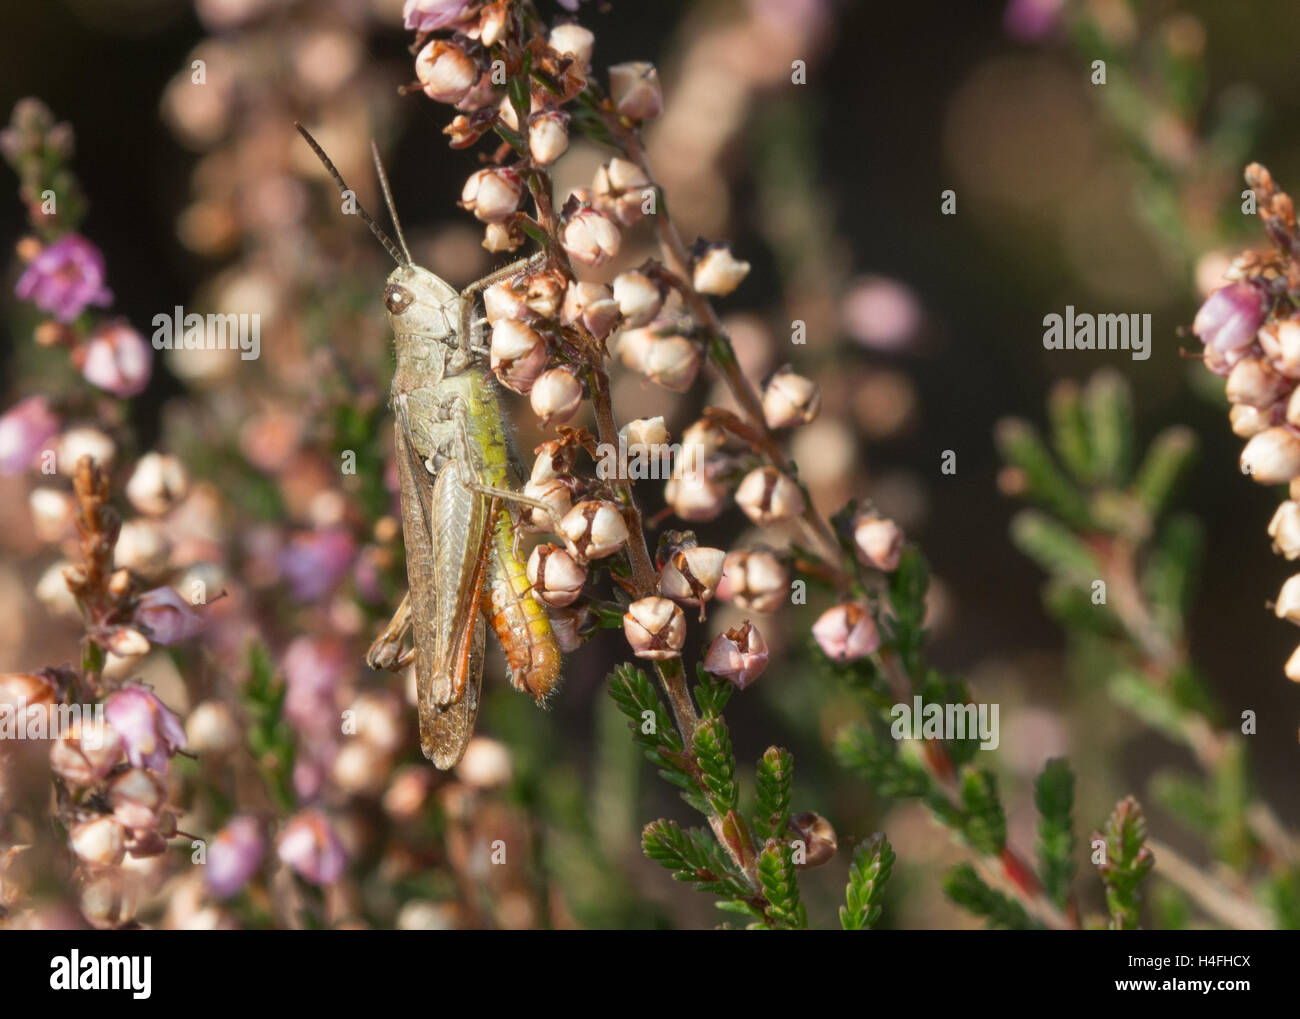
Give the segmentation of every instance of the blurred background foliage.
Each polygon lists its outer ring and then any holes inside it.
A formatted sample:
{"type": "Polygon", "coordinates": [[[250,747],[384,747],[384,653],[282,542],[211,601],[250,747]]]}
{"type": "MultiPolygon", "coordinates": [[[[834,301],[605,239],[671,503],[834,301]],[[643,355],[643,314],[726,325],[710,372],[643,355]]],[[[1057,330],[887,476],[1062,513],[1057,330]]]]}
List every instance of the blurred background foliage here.
{"type": "MultiPolygon", "coordinates": [[[[966,676],[978,699],[1002,704],[1002,745],[996,755],[1012,841],[1033,842],[1033,779],[1048,757],[1068,756],[1077,775],[1075,815],[1086,831],[1158,772],[1188,764],[1189,752],[1115,716],[1067,666],[1065,640],[1040,601],[1041,572],[1007,538],[1015,503],[998,493],[994,423],[1010,414],[1041,422],[1050,385],[1110,367],[1131,381],[1138,435],[1183,422],[1197,434],[1201,452],[1174,502],[1203,525],[1202,583],[1185,628],[1191,659],[1230,720],[1249,707],[1260,721],[1248,744],[1260,791],[1294,826],[1297,697],[1280,673],[1294,639],[1260,604],[1285,572],[1264,539],[1271,495],[1239,478],[1223,400],[1206,396],[1184,327],[1227,254],[1256,228],[1240,211],[1240,164],[1258,158],[1283,185],[1300,179],[1291,43],[1300,27],[1294,2],[1070,3],[1071,20],[1040,39],[1015,38],[1001,3],[778,0],[615,3],[583,13],[597,37],[597,64],[653,59],[664,78],[668,109],[650,134],[652,156],[684,234],[727,238],[755,270],[722,307],[747,370],[759,377],[789,358],[823,385],[824,411],[792,449],[818,505],[827,515],[850,497],[869,497],[922,545],[932,571],[930,656],[939,668],[966,676]],[[1083,311],[1151,312],[1153,353],[1140,363],[1119,352],[1043,351],[1042,316],[1070,304],[1083,311]],[[808,85],[787,84],[792,58],[809,61],[808,85]],[[787,347],[792,320],[808,322],[808,345],[787,347]],[[1108,85],[1089,84],[1091,60],[1108,60],[1108,85]],[[939,213],[943,190],[956,191],[957,215],[939,213]],[[957,452],[957,474],[940,474],[942,451],[957,452]]],[[[491,264],[455,200],[472,164],[439,134],[446,111],[395,93],[411,76],[396,0],[276,3],[255,32],[244,19],[257,0],[52,0],[7,9],[0,75],[6,100],[36,94],[77,131],[76,165],[91,209],[80,230],[104,250],[117,311],[142,330],[175,304],[220,304],[220,287],[268,274],[288,325],[263,335],[263,360],[238,365],[239,379],[178,377],[168,358],[128,414],[140,447],[182,452],[194,478],[216,481],[246,539],[260,527],[303,516],[336,450],[386,444],[387,343],[378,303],[383,257],[321,191],[301,153],[283,156],[293,117],[327,121],[325,142],[368,206],[376,205],[364,147],[378,137],[416,259],[462,284],[491,264]],[[217,111],[176,109],[168,88],[214,40],[264,75],[253,90],[208,52],[217,111]],[[270,414],[314,455],[272,472],[249,471],[241,417],[270,414]],[[226,117],[225,157],[211,160],[217,140],[176,127],[226,117]]],[[[498,664],[479,725],[513,750],[514,781],[500,799],[524,822],[547,878],[526,923],[693,926],[718,922],[707,899],[671,882],[638,851],[641,824],[684,809],[646,767],[602,685],[621,649],[599,641],[568,660],[564,690],[546,715],[502,687],[498,664]]],[[[833,761],[827,737],[860,710],[850,693],[814,664],[798,609],[763,627],[775,657],[762,681],[727,706],[738,759],[752,761],[774,742],[796,757],[795,809],[824,813],[841,837],[838,864],[805,873],[802,894],[814,924],[835,914],[851,846],[884,828],[898,853],[881,926],[970,925],[944,898],[937,875],[961,857],[914,804],[888,810],[833,761]]],[[[0,666],[38,666],[74,658],[77,633],[26,595],[49,562],[28,523],[23,478],[0,480],[0,666]]],[[[67,365],[31,344],[29,311],[7,301],[0,363],[5,402],[46,388],[67,365]]],[[[278,605],[269,586],[258,628],[276,660],[298,632],[325,632],[338,618],[278,605]]],[[[626,380],[614,401],[624,418],[664,412],[674,436],[700,407],[626,380]]],[[[1149,828],[1196,856],[1195,842],[1156,803],[1144,801],[1149,828]]],[[[578,146],[560,166],[560,184],[584,185],[598,157],[578,146]]],[[[744,520],[735,511],[700,529],[701,540],[731,548],[744,520]]],[[[362,600],[344,629],[358,648],[385,608],[362,600]]],[[[372,519],[387,497],[373,476],[352,493],[372,519]]],[[[0,234],[14,240],[25,231],[22,207],[0,202],[0,234]]],[[[437,898],[414,869],[410,895],[437,898]]],[[[720,606],[710,633],[741,618],[720,606]]],[[[1100,909],[1101,890],[1091,881],[1086,906],[1100,909]]],[[[524,423],[520,448],[538,440],[524,423]]]]}

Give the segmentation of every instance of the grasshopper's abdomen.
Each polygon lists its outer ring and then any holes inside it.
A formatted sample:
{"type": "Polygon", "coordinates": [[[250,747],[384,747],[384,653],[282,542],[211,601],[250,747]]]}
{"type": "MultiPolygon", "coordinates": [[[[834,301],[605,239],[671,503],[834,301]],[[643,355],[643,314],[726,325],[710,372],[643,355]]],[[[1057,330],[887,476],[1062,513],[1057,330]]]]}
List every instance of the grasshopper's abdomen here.
{"type": "Polygon", "coordinates": [[[515,551],[515,538],[512,520],[509,511],[502,508],[495,522],[490,580],[482,595],[483,610],[507,657],[511,683],[517,689],[530,694],[540,703],[558,685],[561,657],[546,611],[531,592],[525,565],[515,551]]]}

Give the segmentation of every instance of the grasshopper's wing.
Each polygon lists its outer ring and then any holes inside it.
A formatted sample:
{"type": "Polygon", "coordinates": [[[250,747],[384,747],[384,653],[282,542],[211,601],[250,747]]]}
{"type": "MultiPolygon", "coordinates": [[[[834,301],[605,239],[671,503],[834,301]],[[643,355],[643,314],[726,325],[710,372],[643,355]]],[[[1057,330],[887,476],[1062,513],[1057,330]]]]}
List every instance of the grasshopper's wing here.
{"type": "Polygon", "coordinates": [[[429,474],[415,445],[404,406],[398,403],[395,448],[402,493],[402,514],[417,675],[417,693],[422,753],[442,771],[453,767],[460,759],[473,732],[480,696],[485,628],[478,609],[484,570],[482,550],[487,531],[481,496],[464,486],[460,461],[446,462],[435,479],[429,474]]]}

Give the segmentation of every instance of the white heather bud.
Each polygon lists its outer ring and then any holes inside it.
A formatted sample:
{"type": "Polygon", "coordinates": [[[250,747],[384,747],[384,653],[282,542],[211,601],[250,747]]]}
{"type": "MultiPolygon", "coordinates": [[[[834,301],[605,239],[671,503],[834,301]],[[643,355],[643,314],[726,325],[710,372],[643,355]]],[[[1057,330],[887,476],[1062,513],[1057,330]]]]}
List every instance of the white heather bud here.
{"type": "Polygon", "coordinates": [[[750,263],[735,259],[726,245],[712,245],[697,262],[693,271],[693,281],[695,289],[702,294],[721,296],[729,295],[750,272],[750,263]]]}
{"type": "Polygon", "coordinates": [[[680,471],[675,469],[673,476],[665,485],[665,501],[672,509],[675,515],[685,521],[708,521],[716,518],[728,506],[728,489],[713,479],[706,469],[680,471]]]}
{"type": "Polygon", "coordinates": [[[558,53],[572,56],[576,64],[585,69],[590,66],[594,45],[594,33],[578,24],[561,24],[552,29],[548,38],[549,45],[558,53]]]}
{"type": "Polygon", "coordinates": [[[96,785],[112,770],[122,757],[123,747],[120,735],[107,721],[88,718],[73,721],[69,730],[61,739],[54,740],[50,749],[50,765],[53,772],[72,785],[82,787],[96,785]]]}
{"type": "Polygon", "coordinates": [[[483,291],[483,299],[485,315],[489,324],[494,325],[502,319],[521,319],[529,312],[523,290],[516,280],[504,280],[491,285],[483,291]]]}
{"type": "Polygon", "coordinates": [[[568,543],[572,552],[584,561],[606,557],[618,551],[628,539],[628,532],[625,520],[615,503],[606,501],[586,500],[577,504],[564,516],[559,525],[559,533],[568,543]]]}
{"type": "Polygon", "coordinates": [[[530,274],[524,281],[525,291],[523,296],[526,306],[537,315],[543,318],[550,318],[555,316],[559,310],[565,295],[567,282],[563,275],[554,270],[543,270],[530,274]]]}
{"type": "Polygon", "coordinates": [[[522,190],[521,184],[517,174],[505,168],[488,168],[477,171],[468,178],[462,192],[461,206],[472,213],[479,220],[486,223],[500,222],[513,214],[518,207],[522,190]]]}
{"type": "Polygon", "coordinates": [[[63,572],[69,564],[66,560],[59,560],[49,566],[38,580],[35,589],[36,597],[50,614],[59,617],[71,619],[80,618],[80,611],[76,600],[67,587],[63,572]]]}
{"type": "Polygon", "coordinates": [[[871,654],[879,648],[880,640],[878,629],[870,614],[863,606],[850,602],[835,606],[823,613],[812,627],[813,636],[825,654],[833,660],[843,662],[858,660],[871,654]]]}
{"type": "Polygon", "coordinates": [[[636,419],[628,422],[620,431],[620,440],[629,456],[638,455],[645,457],[653,455],[659,448],[667,446],[671,438],[662,415],[651,418],[636,419]]]}
{"type": "Polygon", "coordinates": [[[1279,374],[1262,358],[1248,357],[1237,363],[1229,374],[1226,385],[1226,396],[1232,404],[1243,404],[1259,408],[1269,407],[1294,386],[1294,382],[1279,374]]]}
{"type": "Polygon", "coordinates": [[[126,627],[122,627],[115,630],[107,641],[107,649],[113,654],[120,658],[128,658],[142,655],[148,652],[150,647],[148,639],[137,630],[126,627]]]}
{"type": "Polygon", "coordinates": [[[188,715],[185,722],[187,748],[201,754],[224,755],[236,750],[240,746],[242,735],[239,723],[230,707],[222,701],[210,700],[199,704],[188,715]]]}
{"type": "Polygon", "coordinates": [[[80,887],[78,903],[81,913],[90,924],[98,929],[108,929],[119,928],[133,919],[139,904],[140,884],[121,870],[102,870],[83,882],[80,887]]]}
{"type": "Polygon", "coordinates": [[[705,547],[692,547],[676,551],[664,565],[661,571],[659,584],[661,593],[674,600],[690,606],[698,606],[713,597],[721,580],[726,553],[720,549],[705,547]]]}
{"type": "Polygon", "coordinates": [[[625,331],[620,338],[619,351],[625,364],[658,385],[675,392],[683,392],[690,388],[698,373],[701,363],[701,355],[698,346],[688,338],[677,334],[661,335],[657,327],[652,326],[625,331]]]}
{"type": "Polygon", "coordinates": [[[426,95],[438,102],[453,104],[461,102],[478,81],[479,71],[474,61],[458,46],[445,40],[432,40],[423,47],[416,58],[416,75],[426,95]]]}
{"type": "Polygon", "coordinates": [[[764,466],[751,471],[742,481],[736,492],[735,500],[745,514],[755,523],[761,526],[791,519],[803,512],[804,502],[802,494],[796,483],[774,467],[764,466]]]}
{"type": "Polygon", "coordinates": [[[596,339],[604,339],[610,333],[620,317],[620,309],[606,285],[590,282],[576,282],[570,284],[566,290],[561,314],[562,322],[571,325],[581,323],[596,339]]]}
{"type": "Polygon", "coordinates": [[[724,562],[723,577],[717,592],[718,597],[733,603],[742,610],[764,613],[773,612],[789,595],[789,574],[783,563],[773,552],[763,549],[751,551],[738,551],[729,553],[724,562]]]}
{"type": "Polygon", "coordinates": [[[519,131],[519,122],[517,113],[508,95],[501,99],[497,111],[500,122],[506,127],[515,132],[519,131]]]}
{"type": "Polygon", "coordinates": [[[647,189],[651,187],[651,182],[641,167],[627,160],[616,158],[598,168],[593,181],[593,201],[597,208],[609,214],[625,226],[629,226],[641,221],[645,215],[644,207],[647,189]]]}
{"type": "Polygon", "coordinates": [[[572,259],[586,266],[595,267],[603,264],[618,254],[621,243],[620,229],[609,217],[590,207],[579,208],[563,228],[561,240],[565,250],[572,259]]]}
{"type": "Polygon", "coordinates": [[[167,800],[167,791],[162,781],[152,773],[142,768],[132,768],[113,777],[108,785],[108,797],[114,811],[114,817],[127,829],[141,830],[150,829],[158,825],[167,800]]]}
{"type": "Polygon", "coordinates": [[[69,846],[74,854],[85,863],[97,866],[114,866],[121,862],[125,853],[126,833],[121,823],[112,816],[100,816],[73,826],[68,836],[69,846]]]}
{"type": "Polygon", "coordinates": [[[60,438],[57,453],[57,461],[61,472],[70,474],[82,455],[89,455],[100,467],[109,467],[113,462],[116,452],[116,446],[112,439],[101,431],[92,427],[77,427],[65,431],[60,438]]]}
{"type": "Polygon", "coordinates": [[[561,157],[567,149],[569,141],[568,115],[558,110],[549,110],[531,119],[529,127],[529,151],[534,161],[541,166],[549,165],[561,157]]]}
{"type": "Polygon", "coordinates": [[[568,483],[559,477],[539,481],[531,480],[524,485],[523,494],[528,498],[542,502],[549,507],[549,512],[530,506],[527,511],[529,521],[534,528],[546,531],[553,531],[572,507],[572,491],[568,483]]]}
{"type": "Polygon", "coordinates": [[[1265,356],[1276,371],[1292,379],[1300,379],[1300,321],[1291,319],[1268,324],[1259,330],[1257,337],[1265,356]]]}
{"type": "Polygon", "coordinates": [[[581,564],[565,549],[553,544],[544,544],[534,547],[527,564],[527,576],[535,594],[549,605],[560,607],[572,604],[580,595],[587,578],[586,568],[581,564]]]}
{"type": "Polygon", "coordinates": [[[507,27],[509,23],[509,7],[507,3],[495,2],[485,6],[481,14],[479,25],[479,41],[485,47],[491,47],[504,36],[507,27]]]}
{"type": "Polygon", "coordinates": [[[1287,579],[1282,586],[1274,606],[1275,615],[1280,619],[1285,619],[1300,626],[1300,574],[1296,574],[1287,579]]]}
{"type": "Polygon", "coordinates": [[[1300,647],[1297,647],[1288,660],[1285,666],[1285,674],[1291,681],[1300,683],[1300,647]]]}
{"type": "Polygon", "coordinates": [[[530,473],[530,480],[541,482],[571,475],[575,461],[574,447],[556,440],[547,440],[534,449],[535,457],[530,473]]]}
{"type": "Polygon", "coordinates": [[[468,785],[481,789],[497,788],[509,784],[513,773],[511,752],[505,743],[482,736],[475,736],[468,744],[461,762],[456,767],[457,776],[468,785]]]}
{"type": "Polygon", "coordinates": [[[485,227],[482,245],[487,251],[494,253],[514,252],[525,242],[525,235],[518,225],[512,221],[489,223],[485,227]]]}
{"type": "Polygon", "coordinates": [[[721,449],[726,443],[726,432],[715,422],[704,418],[694,421],[685,431],[682,438],[683,448],[694,447],[694,455],[700,463],[711,454],[721,449]]]}
{"type": "Polygon", "coordinates": [[[1271,408],[1263,410],[1243,404],[1236,404],[1231,407],[1229,413],[1230,426],[1234,434],[1242,438],[1248,439],[1268,428],[1273,422],[1273,412],[1271,408]]]}
{"type": "Polygon", "coordinates": [[[855,544],[866,563],[887,573],[896,569],[900,560],[904,539],[903,531],[891,520],[877,516],[863,516],[856,523],[854,533],[855,544]]]}
{"type": "Polygon", "coordinates": [[[154,516],[163,515],[184,498],[188,491],[189,481],[186,469],[178,458],[150,451],[140,459],[126,486],[126,495],[134,507],[143,514],[154,516]]]}
{"type": "Polygon", "coordinates": [[[383,797],[382,804],[386,813],[395,820],[403,822],[415,820],[426,804],[431,782],[430,777],[431,769],[417,765],[407,765],[397,771],[383,797]]]}
{"type": "Polygon", "coordinates": [[[1240,455],[1240,469],[1258,483],[1271,485],[1285,483],[1300,475],[1300,437],[1287,427],[1278,426],[1269,428],[1250,439],[1240,455]]]}
{"type": "Polygon", "coordinates": [[[762,398],[764,417],[769,428],[780,429],[808,423],[817,415],[821,404],[820,388],[812,381],[786,367],[776,372],[766,386],[762,398]]]}
{"type": "Polygon", "coordinates": [[[53,487],[35,487],[29,494],[28,501],[34,529],[39,540],[48,543],[59,542],[68,532],[72,523],[74,508],[72,498],[66,493],[53,487]]]}
{"type": "Polygon", "coordinates": [[[618,275],[613,282],[613,294],[627,326],[633,328],[646,325],[657,316],[663,304],[664,294],[659,285],[643,272],[632,270],[618,275]]]}
{"type": "Polygon", "coordinates": [[[582,644],[586,636],[595,625],[595,614],[587,607],[574,608],[551,608],[547,611],[558,648],[565,654],[575,652],[582,644]]]}
{"type": "Polygon", "coordinates": [[[147,578],[157,577],[166,571],[170,563],[172,547],[163,526],[157,520],[145,519],[134,519],[125,522],[121,528],[118,541],[114,549],[115,565],[135,572],[147,578]]]}
{"type": "Polygon", "coordinates": [[[655,660],[661,660],[674,657],[680,652],[685,642],[686,628],[684,613],[678,606],[668,599],[659,597],[648,597],[632,602],[624,616],[624,632],[635,656],[655,660]]]}
{"type": "Polygon", "coordinates": [[[629,62],[609,66],[610,96],[618,113],[633,120],[644,120],[658,115],[662,109],[662,96],[657,71],[652,63],[645,62],[629,62]]]}
{"type": "Polygon", "coordinates": [[[545,427],[553,423],[562,424],[572,419],[580,411],[583,400],[583,386],[569,367],[557,367],[545,371],[536,381],[531,389],[530,398],[531,407],[545,427]]]}
{"type": "Polygon", "coordinates": [[[329,776],[344,794],[359,796],[376,796],[382,792],[387,784],[393,761],[382,749],[367,741],[353,739],[344,742],[334,757],[329,776]]]}
{"type": "Polygon", "coordinates": [[[520,321],[509,319],[500,319],[492,328],[490,344],[490,366],[503,385],[515,392],[527,394],[544,369],[547,357],[547,348],[544,340],[535,330],[520,321]]]}
{"type": "Polygon", "coordinates": [[[1300,504],[1292,500],[1287,500],[1280,504],[1268,526],[1268,534],[1273,540],[1273,552],[1283,555],[1288,560],[1300,559],[1300,504]]]}

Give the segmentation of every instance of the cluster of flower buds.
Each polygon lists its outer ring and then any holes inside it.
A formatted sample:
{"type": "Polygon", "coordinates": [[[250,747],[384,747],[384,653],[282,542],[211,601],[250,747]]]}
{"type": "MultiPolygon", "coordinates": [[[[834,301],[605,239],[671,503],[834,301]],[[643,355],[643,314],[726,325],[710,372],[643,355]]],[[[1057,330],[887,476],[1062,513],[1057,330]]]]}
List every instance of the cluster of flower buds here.
{"type": "MultiPolygon", "coordinates": [[[[565,106],[586,89],[595,36],[577,23],[556,25],[545,39],[529,43],[512,37],[508,4],[449,0],[405,0],[405,27],[418,33],[415,71],[419,88],[432,100],[455,107],[457,114],[445,130],[454,148],[468,147],[494,129],[507,137],[518,163],[485,167],[471,176],[463,189],[461,205],[485,224],[484,246],[495,252],[516,250],[524,241],[524,215],[520,209],[531,167],[548,168],[568,150],[571,117],[565,106]],[[505,70],[526,61],[529,68],[527,96],[508,88],[505,70]]],[[[619,224],[630,225],[646,214],[652,188],[641,167],[617,158],[599,169],[591,191],[574,195],[560,214],[559,235],[565,250],[574,263],[599,266],[617,254],[621,240],[619,224]]],[[[614,112],[629,121],[640,122],[657,115],[663,106],[658,77],[652,64],[630,63],[609,68],[609,96],[614,112]]]]}
{"type": "MultiPolygon", "coordinates": [[[[79,866],[82,914],[96,927],[115,927],[130,921],[139,897],[133,885],[140,879],[128,863],[160,856],[177,833],[175,813],[169,804],[168,761],[187,741],[181,721],[149,689],[139,686],[125,686],[108,696],[100,713],[85,710],[50,743],[50,768],[76,794],[76,808],[68,829],[68,845],[79,866]]],[[[29,681],[20,694],[29,712],[38,703],[52,721],[63,696],[45,676],[11,676],[0,677],[0,701],[12,700],[17,680],[29,681]]]]}
{"type": "MultiPolygon", "coordinates": [[[[1280,505],[1267,528],[1275,551],[1290,561],[1300,557],[1300,404],[1300,319],[1287,295],[1300,286],[1300,270],[1292,259],[1299,236],[1292,199],[1277,187],[1268,171],[1257,163],[1246,168],[1246,180],[1255,193],[1259,214],[1278,254],[1245,254],[1228,271],[1230,282],[1210,295],[1198,311],[1191,328],[1204,345],[1204,362],[1211,371],[1226,378],[1226,394],[1231,405],[1229,419],[1234,434],[1248,440],[1240,456],[1240,470],[1263,485],[1289,484],[1289,498],[1280,505]]],[[[1277,616],[1300,624],[1300,577],[1299,573],[1285,581],[1274,606],[1277,616]]],[[[1299,647],[1284,667],[1289,678],[1300,683],[1300,651],[1299,647]]]]}

